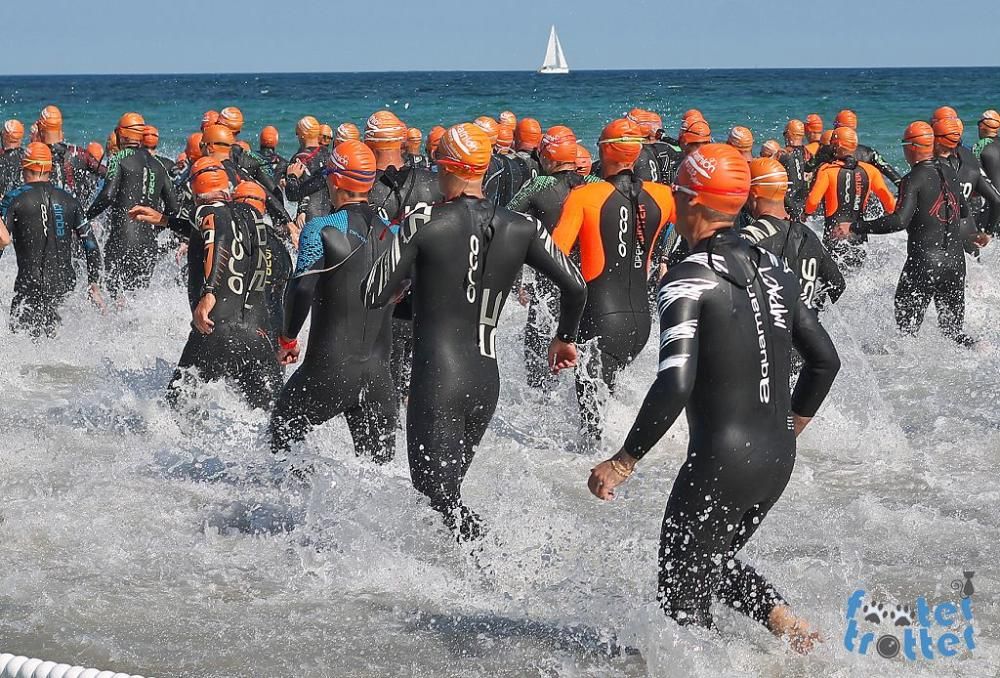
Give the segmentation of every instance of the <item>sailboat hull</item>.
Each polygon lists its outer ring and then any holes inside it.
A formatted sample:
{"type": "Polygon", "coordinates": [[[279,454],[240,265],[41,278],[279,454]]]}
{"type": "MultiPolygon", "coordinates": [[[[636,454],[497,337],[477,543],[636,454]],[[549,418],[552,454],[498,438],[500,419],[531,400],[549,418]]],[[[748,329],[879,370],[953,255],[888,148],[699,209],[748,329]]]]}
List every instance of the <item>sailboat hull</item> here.
{"type": "Polygon", "coordinates": [[[568,68],[552,67],[543,67],[538,70],[538,74],[567,74],[570,72],[568,68]]]}

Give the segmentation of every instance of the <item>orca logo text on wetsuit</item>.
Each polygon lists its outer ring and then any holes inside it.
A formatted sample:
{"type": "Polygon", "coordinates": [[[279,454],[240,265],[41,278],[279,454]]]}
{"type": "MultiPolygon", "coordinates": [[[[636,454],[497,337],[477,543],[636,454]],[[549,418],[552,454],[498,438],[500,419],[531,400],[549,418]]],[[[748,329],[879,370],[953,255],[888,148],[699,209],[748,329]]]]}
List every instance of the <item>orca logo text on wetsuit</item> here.
{"type": "Polygon", "coordinates": [[[621,206],[620,211],[618,253],[624,260],[628,255],[628,247],[625,241],[625,237],[628,230],[629,214],[627,206],[621,206]]]}
{"type": "Polygon", "coordinates": [[[242,234],[241,230],[235,227],[234,221],[234,239],[230,257],[227,266],[230,273],[227,283],[231,291],[235,294],[242,295],[245,288],[243,274],[236,270],[235,266],[237,262],[242,260],[245,255],[245,251],[242,234]]]}
{"type": "Polygon", "coordinates": [[[470,304],[474,304],[476,300],[475,273],[478,269],[479,263],[479,259],[480,245],[478,236],[474,234],[470,236],[469,268],[467,275],[467,287],[466,291],[467,299],[470,304]]]}

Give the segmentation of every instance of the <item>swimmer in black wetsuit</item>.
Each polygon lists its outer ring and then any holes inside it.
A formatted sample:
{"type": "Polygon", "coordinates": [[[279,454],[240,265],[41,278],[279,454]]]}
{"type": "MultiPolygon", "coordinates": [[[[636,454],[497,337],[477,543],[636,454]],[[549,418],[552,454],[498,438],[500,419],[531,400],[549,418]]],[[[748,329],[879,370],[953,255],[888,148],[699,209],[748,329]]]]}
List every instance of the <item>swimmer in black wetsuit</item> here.
{"type": "Polygon", "coordinates": [[[323,175],[323,169],[329,154],[320,144],[321,124],[312,116],[306,116],[297,121],[296,134],[300,142],[300,150],[290,161],[285,174],[286,183],[285,192],[288,200],[299,203],[295,223],[301,228],[307,221],[328,214],[330,209],[330,199],[326,181],[323,175]]]}
{"type": "Polygon", "coordinates": [[[285,364],[297,362],[299,353],[297,336],[311,309],[313,313],[306,358],[282,390],[271,419],[272,453],[286,454],[292,442],[303,440],[312,429],[343,413],[347,420],[357,454],[384,463],[394,458],[397,402],[389,367],[392,328],[390,307],[368,310],[358,292],[376,259],[388,249],[394,234],[368,203],[368,194],[376,175],[374,153],[358,140],[348,140],[333,149],[327,169],[334,209],[331,214],[308,222],[300,237],[298,261],[287,291],[286,313],[279,345],[279,360],[285,364]]]}
{"type": "Polygon", "coordinates": [[[156,231],[147,224],[132,220],[128,215],[129,210],[138,205],[148,206],[169,214],[176,211],[176,202],[171,183],[165,169],[141,146],[145,125],[143,118],[135,113],[127,113],[118,121],[117,134],[121,150],[110,160],[104,185],[86,213],[88,219],[93,219],[111,207],[110,234],[106,243],[105,263],[109,289],[114,295],[148,286],[157,260],[156,231]]]}
{"type": "Polygon", "coordinates": [[[86,148],[85,155],[85,165],[76,173],[76,190],[78,200],[83,204],[90,202],[96,195],[106,175],[106,167],[102,164],[105,154],[103,146],[96,142],[89,142],[86,148]]]}
{"type": "Polygon", "coordinates": [[[538,150],[542,137],[542,131],[540,123],[532,118],[523,118],[516,123],[515,132],[515,150],[518,156],[526,163],[531,180],[542,173],[538,150]]]}
{"type": "Polygon", "coordinates": [[[407,447],[413,483],[461,540],[478,538],[482,530],[478,517],[461,500],[461,484],[494,412],[499,395],[499,374],[496,358],[496,327],[513,281],[524,263],[553,280],[562,293],[559,328],[550,350],[550,365],[557,370],[576,365],[575,337],[586,297],[586,286],[576,267],[556,249],[544,227],[538,222],[496,206],[483,197],[482,180],[491,156],[491,144],[485,132],[471,123],[452,127],[439,144],[436,158],[445,202],[415,210],[407,217],[386,253],[375,263],[362,291],[368,307],[384,306],[397,296],[407,280],[413,280],[414,330],[413,377],[407,411],[407,447]]]}
{"type": "MultiPolygon", "coordinates": [[[[978,159],[985,175],[995,187],[1000,187],[1000,146],[997,142],[997,135],[1000,130],[1000,112],[991,109],[983,113],[978,125],[980,139],[976,143],[973,148],[974,154],[978,159]]],[[[985,227],[986,223],[980,222],[980,227],[985,227]]]]}
{"type": "MultiPolygon", "coordinates": [[[[962,196],[966,202],[970,213],[968,218],[974,222],[963,225],[963,230],[970,234],[977,230],[996,233],[1000,222],[1000,193],[983,170],[973,150],[961,145],[961,137],[965,127],[956,114],[952,116],[943,116],[933,123],[941,141],[935,146],[935,156],[948,164],[955,170],[958,177],[962,196]]],[[[978,255],[978,249],[975,244],[967,241],[966,252],[978,255]]],[[[950,111],[954,109],[943,107],[950,111]]]]}
{"type": "Polygon", "coordinates": [[[2,141],[2,153],[0,153],[0,199],[4,196],[7,192],[23,183],[23,174],[21,165],[25,152],[22,143],[24,136],[24,127],[20,121],[12,119],[6,121],[0,134],[0,141],[2,141]]]}
{"type": "MultiPolygon", "coordinates": [[[[858,144],[855,154],[857,160],[874,167],[887,179],[898,187],[902,178],[899,172],[880,155],[877,151],[866,145],[858,144]]],[[[848,127],[857,132],[858,128],[858,117],[851,109],[844,109],[839,112],[835,119],[834,128],[848,127]]]]}
{"type": "Polygon", "coordinates": [[[839,371],[839,358],[827,334],[801,300],[794,275],[773,255],[749,245],[730,228],[747,195],[750,178],[746,161],[729,145],[713,144],[698,149],[683,162],[678,175],[678,227],[693,252],[669,271],[658,293],[661,333],[659,370],[619,454],[593,468],[588,486],[597,497],[607,500],[685,410],[690,433],[687,459],[673,484],[664,517],[659,556],[659,601],[667,615],[682,625],[714,626],[709,605],[716,599],[790,639],[795,649],[806,653],[818,638],[790,609],[772,585],[737,555],[780,497],[790,477],[795,460],[795,437],[816,413],[839,371]],[[800,350],[805,362],[793,395],[788,391],[792,346],[800,350]]]}
{"type": "Polygon", "coordinates": [[[421,130],[417,128],[411,128],[407,129],[404,159],[406,166],[418,167],[429,170],[431,165],[429,158],[421,152],[421,147],[423,140],[423,136],[421,130]]]}
{"type": "Polygon", "coordinates": [[[246,220],[235,219],[227,203],[232,190],[228,173],[219,160],[205,156],[194,163],[191,174],[192,190],[198,207],[195,216],[199,231],[191,237],[200,240],[202,283],[199,300],[193,311],[192,328],[167,393],[167,400],[174,407],[179,407],[183,393],[192,387],[195,375],[204,381],[225,380],[239,389],[251,408],[269,409],[281,384],[281,378],[275,348],[268,337],[268,312],[266,300],[270,254],[267,250],[266,234],[259,228],[248,229],[246,220]]]}
{"type": "Polygon", "coordinates": [[[24,183],[6,194],[0,204],[0,217],[5,223],[16,254],[18,268],[10,314],[11,331],[27,330],[34,337],[53,336],[60,322],[59,307],[76,285],[76,274],[73,262],[73,239],[78,238],[86,255],[90,298],[99,306],[103,307],[99,289],[101,257],[97,241],[78,201],[67,192],[51,184],[52,158],[50,149],[43,143],[35,142],[29,145],[22,162],[24,183]]]}
{"type": "Polygon", "coordinates": [[[156,161],[160,163],[169,176],[173,169],[175,164],[171,159],[156,153],[159,143],[159,137],[158,128],[151,125],[146,125],[142,138],[142,145],[156,161]]]}
{"type": "Polygon", "coordinates": [[[811,229],[800,222],[790,219],[785,207],[787,203],[786,193],[792,185],[782,164],[773,158],[757,158],[750,162],[751,182],[748,206],[754,221],[740,231],[740,235],[750,243],[770,252],[785,262],[798,278],[801,299],[807,308],[819,310],[827,298],[835,304],[846,288],[844,277],[816,234],[811,229]]]}
{"type": "Polygon", "coordinates": [[[279,141],[279,134],[276,127],[268,125],[263,128],[260,133],[259,144],[259,155],[267,162],[270,167],[270,174],[279,181],[284,179],[289,162],[278,153],[277,148],[279,141]]]}
{"type": "Polygon", "coordinates": [[[495,149],[495,155],[505,166],[502,179],[501,196],[510,196],[508,203],[513,200],[514,196],[532,180],[530,162],[515,152],[513,148],[514,139],[512,127],[501,125],[498,128],[498,137],[495,149]]]}
{"type": "Polygon", "coordinates": [[[786,209],[792,220],[801,223],[805,217],[805,203],[809,188],[806,178],[806,153],[804,145],[805,127],[801,120],[793,119],[786,124],[784,135],[786,146],[779,154],[777,158],[784,167],[788,178],[788,188],[785,199],[786,209]]]}
{"type": "MultiPolygon", "coordinates": [[[[599,182],[597,177],[579,175],[576,170],[577,144],[575,134],[566,126],[556,126],[548,130],[541,143],[539,153],[544,174],[538,176],[522,189],[508,205],[509,209],[536,219],[551,233],[559,219],[565,202],[571,190],[586,183],[599,182]]],[[[530,290],[523,291],[529,296],[528,315],[524,339],[524,353],[528,385],[537,388],[549,383],[551,373],[547,361],[547,353],[555,328],[554,324],[558,316],[559,302],[557,289],[548,278],[538,278],[530,290]]]]}
{"type": "Polygon", "coordinates": [[[602,430],[598,384],[602,379],[613,395],[619,373],[633,361],[648,341],[651,325],[648,290],[651,263],[658,260],[666,247],[666,224],[674,222],[674,202],[669,188],[657,183],[637,180],[631,170],[643,147],[641,130],[635,122],[624,118],[612,122],[603,129],[599,146],[605,180],[579,187],[570,193],[552,236],[557,246],[568,255],[578,243],[583,276],[588,285],[588,299],[580,330],[581,341],[596,340],[599,354],[586,361],[585,370],[577,370],[577,389],[584,434],[590,444],[600,441],[602,430]]]}
{"type": "MultiPolygon", "coordinates": [[[[965,244],[970,240],[979,248],[990,240],[986,234],[961,232],[961,219],[968,215],[968,207],[962,195],[958,176],[949,164],[933,157],[935,145],[945,145],[953,149],[957,143],[946,127],[939,124],[933,129],[925,122],[913,122],[904,133],[904,153],[912,168],[901,184],[900,197],[895,211],[874,221],[861,223],[851,227],[850,232],[878,234],[907,230],[907,256],[895,294],[896,321],[901,332],[914,335],[919,329],[929,303],[933,299],[937,308],[939,325],[944,335],[963,345],[972,345],[975,341],[963,332],[965,304],[965,244]]],[[[840,227],[836,236],[847,237],[847,228],[840,227]]]]}

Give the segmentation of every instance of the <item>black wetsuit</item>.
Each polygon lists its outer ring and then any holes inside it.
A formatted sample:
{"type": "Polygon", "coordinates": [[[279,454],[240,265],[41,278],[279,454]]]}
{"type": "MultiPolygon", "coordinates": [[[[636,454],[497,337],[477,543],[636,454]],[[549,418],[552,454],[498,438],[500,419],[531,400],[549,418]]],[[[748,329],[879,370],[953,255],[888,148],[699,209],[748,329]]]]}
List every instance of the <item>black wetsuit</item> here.
{"type": "Polygon", "coordinates": [[[271,176],[277,181],[285,177],[286,172],[289,162],[280,155],[275,149],[267,148],[261,148],[258,155],[269,165],[271,176]]]}
{"type": "Polygon", "coordinates": [[[505,180],[504,175],[508,168],[507,163],[503,161],[500,157],[494,154],[491,158],[488,168],[483,179],[483,191],[486,197],[496,205],[500,206],[508,203],[513,196],[504,194],[505,180]]]}
{"type": "Polygon", "coordinates": [[[780,155],[779,159],[786,171],[789,182],[785,200],[786,209],[793,221],[804,221],[805,214],[804,210],[809,187],[805,177],[806,169],[805,148],[801,146],[792,146],[780,155]]]}
{"type": "Polygon", "coordinates": [[[247,150],[235,144],[231,149],[229,161],[239,170],[241,178],[254,181],[261,185],[265,191],[267,199],[267,210],[274,223],[281,226],[292,221],[285,207],[282,193],[275,181],[270,164],[258,154],[247,150]]]}
{"type": "Polygon", "coordinates": [[[885,177],[898,187],[902,177],[899,172],[880,155],[879,152],[866,145],[859,144],[854,155],[857,160],[874,166],[885,177]]]}
{"type": "Polygon", "coordinates": [[[191,388],[194,382],[194,372],[204,381],[225,380],[238,389],[252,408],[269,409],[282,381],[276,357],[276,348],[268,337],[267,328],[269,321],[267,303],[268,271],[270,256],[267,246],[266,225],[258,221],[251,230],[248,220],[235,218],[229,206],[222,202],[199,206],[194,217],[199,226],[191,239],[201,241],[197,249],[203,256],[200,266],[203,281],[200,298],[210,293],[216,296],[216,305],[208,316],[215,324],[213,331],[206,335],[192,328],[167,393],[167,401],[176,408],[183,393],[191,388]]]}
{"type": "Polygon", "coordinates": [[[533,179],[543,173],[538,155],[537,149],[530,151],[517,151],[516,155],[523,161],[526,168],[529,179],[533,179]]]}
{"type": "Polygon", "coordinates": [[[643,181],[649,181],[662,183],[660,176],[661,160],[652,145],[648,143],[644,143],[639,156],[634,165],[634,173],[637,178],[643,181]]]}
{"type": "Polygon", "coordinates": [[[407,412],[407,445],[412,479],[416,489],[428,497],[460,539],[476,538],[480,532],[478,517],[461,502],[461,484],[496,408],[500,387],[495,338],[496,327],[511,286],[524,263],[553,280],[562,293],[558,335],[568,341],[574,340],[586,298],[586,287],[578,270],[557,248],[540,222],[495,206],[489,200],[463,196],[447,202],[414,210],[406,219],[387,252],[375,264],[362,291],[369,308],[388,304],[408,279],[413,281],[414,332],[413,377],[407,412]]]}
{"type": "Polygon", "coordinates": [[[358,291],[377,258],[388,249],[394,235],[369,204],[352,204],[307,223],[301,234],[295,273],[288,285],[283,337],[296,338],[311,308],[312,321],[305,359],[281,392],[271,420],[272,452],[287,452],[291,442],[303,440],[310,430],[341,414],[345,414],[357,453],[383,464],[394,457],[397,402],[389,366],[392,336],[391,308],[368,310],[358,291]]]}
{"type": "MultiPolygon", "coordinates": [[[[410,211],[439,202],[442,198],[437,175],[425,169],[409,167],[390,167],[377,171],[375,183],[369,194],[369,202],[384,221],[398,225],[410,211]]],[[[393,343],[391,355],[391,370],[399,399],[405,398],[409,389],[413,335],[411,303],[408,294],[396,306],[393,312],[393,343]]]]}
{"type": "Polygon", "coordinates": [[[840,365],[835,348],[813,313],[802,303],[794,275],[773,255],[748,244],[730,228],[698,244],[687,258],[669,271],[658,293],[661,335],[658,372],[622,449],[634,458],[642,458],[662,437],[685,409],[690,435],[687,459],[673,484],[663,521],[659,558],[659,600],[667,614],[682,624],[714,625],[709,608],[714,598],[764,624],[782,597],[759,573],[736,557],[783,492],[794,466],[796,447],[792,414],[813,417],[830,389],[840,365]],[[788,388],[793,345],[806,360],[793,395],[788,388]]]}
{"type": "Polygon", "coordinates": [[[8,192],[0,203],[0,215],[10,231],[18,265],[10,316],[12,331],[26,330],[34,336],[53,335],[60,321],[58,308],[77,283],[73,261],[74,237],[78,238],[86,255],[88,283],[96,283],[100,281],[101,257],[97,241],[78,201],[67,192],[45,181],[23,184],[8,192]]]}
{"type": "Polygon", "coordinates": [[[104,184],[86,213],[88,219],[93,219],[110,207],[110,233],[105,246],[106,252],[105,265],[107,270],[109,290],[114,293],[148,287],[157,259],[157,230],[151,225],[130,219],[127,211],[138,205],[148,206],[168,214],[175,212],[177,207],[172,185],[163,167],[144,148],[130,147],[115,154],[109,162],[104,184]]]}
{"type": "Polygon", "coordinates": [[[234,203],[230,205],[234,218],[245,221],[244,228],[252,231],[257,229],[259,223],[264,225],[266,235],[267,279],[266,297],[269,321],[267,325],[269,337],[275,346],[284,323],[284,295],[286,285],[292,274],[292,260],[283,238],[267,214],[262,214],[249,204],[241,203],[234,203]]]}
{"type": "MultiPolygon", "coordinates": [[[[530,298],[527,321],[524,333],[524,349],[527,383],[534,387],[541,387],[550,381],[552,376],[547,361],[548,346],[554,334],[559,305],[558,289],[548,278],[538,278],[529,291],[530,298]]],[[[561,215],[563,205],[571,189],[583,184],[599,181],[596,177],[583,177],[574,170],[563,170],[551,175],[540,175],[528,183],[514,198],[507,208],[538,219],[550,234],[561,215]]]]}
{"type": "Polygon", "coordinates": [[[957,173],[962,196],[967,203],[973,223],[966,226],[971,230],[979,229],[992,233],[997,232],[1000,221],[1000,193],[982,169],[979,161],[968,147],[958,146],[944,161],[952,167],[957,173]]]}
{"type": "Polygon", "coordinates": [[[291,163],[300,162],[306,167],[306,171],[300,178],[290,174],[286,176],[285,192],[288,199],[293,202],[298,202],[297,214],[305,214],[307,221],[330,213],[330,197],[324,170],[325,163],[329,156],[329,152],[322,146],[302,150],[292,159],[291,163]]]}
{"type": "Polygon", "coordinates": [[[21,163],[25,155],[26,150],[22,147],[3,150],[0,156],[0,199],[11,190],[23,184],[23,175],[21,163]]]}
{"type": "Polygon", "coordinates": [[[766,215],[758,218],[740,231],[740,235],[749,242],[770,252],[784,261],[797,277],[801,293],[800,298],[808,309],[821,309],[827,297],[831,303],[836,303],[846,288],[846,282],[836,263],[815,233],[802,223],[766,215]]]}
{"type": "Polygon", "coordinates": [[[77,170],[75,177],[76,189],[76,196],[82,204],[88,204],[94,199],[105,177],[106,172],[106,168],[102,166],[94,167],[88,165],[77,170]]]}
{"type": "Polygon", "coordinates": [[[661,141],[651,142],[647,146],[657,158],[658,166],[658,182],[667,185],[672,184],[676,177],[676,173],[684,156],[683,152],[677,142],[665,136],[661,141]]]}
{"type": "Polygon", "coordinates": [[[415,155],[411,154],[405,154],[404,159],[407,166],[423,168],[424,169],[430,170],[433,164],[429,156],[421,154],[415,155]]]}
{"type": "MultiPolygon", "coordinates": [[[[996,187],[1000,188],[1000,145],[995,137],[982,139],[976,145],[975,150],[978,154],[978,158],[983,171],[992,184],[996,187]]],[[[981,228],[988,228],[990,224],[982,222],[979,224],[981,228]]],[[[991,231],[995,236],[995,232],[991,231]]]]}
{"type": "Polygon", "coordinates": [[[917,163],[903,180],[895,212],[870,222],[863,222],[851,228],[855,232],[877,234],[907,230],[907,254],[895,295],[896,320],[901,332],[915,334],[919,329],[930,301],[934,300],[942,333],[962,344],[971,345],[972,341],[963,331],[965,304],[965,285],[966,269],[964,244],[968,236],[962,232],[961,221],[969,214],[957,174],[948,163],[936,158],[917,163]]]}
{"type": "Polygon", "coordinates": [[[77,184],[79,172],[86,169],[87,165],[84,150],[74,145],[63,142],[58,142],[49,145],[52,153],[52,183],[80,199],[77,184]]]}
{"type": "Polygon", "coordinates": [[[504,170],[501,179],[500,197],[501,205],[507,205],[528,182],[532,180],[529,167],[526,162],[515,153],[506,154],[502,153],[496,156],[504,164],[504,170]]]}

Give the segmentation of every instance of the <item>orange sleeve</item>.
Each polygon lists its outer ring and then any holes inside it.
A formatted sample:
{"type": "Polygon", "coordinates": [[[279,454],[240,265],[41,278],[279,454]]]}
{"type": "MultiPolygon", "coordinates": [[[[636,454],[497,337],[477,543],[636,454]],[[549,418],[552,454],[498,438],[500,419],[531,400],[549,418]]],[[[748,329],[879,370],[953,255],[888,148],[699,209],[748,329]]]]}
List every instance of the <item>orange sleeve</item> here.
{"type": "Polygon", "coordinates": [[[552,236],[554,242],[564,254],[568,255],[576,242],[584,222],[585,195],[582,189],[587,186],[582,186],[570,192],[564,204],[558,221],[553,231],[552,236]]]}
{"type": "Polygon", "coordinates": [[[667,224],[676,224],[676,206],[671,189],[664,185],[651,182],[644,182],[644,188],[654,200],[660,209],[661,215],[660,221],[656,226],[655,232],[647,247],[648,254],[646,264],[647,273],[650,268],[654,252],[667,224]]]}
{"type": "Polygon", "coordinates": [[[885,182],[881,173],[874,167],[866,165],[865,169],[871,179],[871,184],[872,190],[882,203],[887,214],[894,212],[896,205],[896,199],[889,190],[885,182]]]}
{"type": "Polygon", "coordinates": [[[828,177],[828,173],[825,169],[821,169],[818,174],[815,182],[807,198],[805,206],[805,214],[810,215],[815,213],[819,205],[823,201],[829,182],[828,177]]]}

